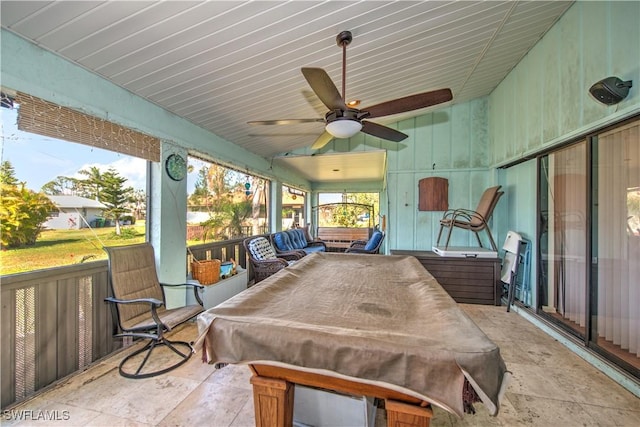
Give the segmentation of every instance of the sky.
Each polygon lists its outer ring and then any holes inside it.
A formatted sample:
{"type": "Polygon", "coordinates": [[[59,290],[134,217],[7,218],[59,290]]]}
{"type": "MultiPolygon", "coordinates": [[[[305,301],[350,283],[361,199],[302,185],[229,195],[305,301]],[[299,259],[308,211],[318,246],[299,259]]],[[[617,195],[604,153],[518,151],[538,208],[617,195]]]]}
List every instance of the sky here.
{"type": "Polygon", "coordinates": [[[139,189],[146,190],[146,160],[80,144],[55,139],[17,130],[16,110],[0,108],[1,126],[0,134],[1,154],[1,161],[10,161],[14,168],[16,180],[26,182],[26,187],[35,191],[40,191],[43,185],[59,176],[84,178],[78,171],[95,166],[103,172],[112,167],[122,176],[128,179],[126,185],[139,189]]]}

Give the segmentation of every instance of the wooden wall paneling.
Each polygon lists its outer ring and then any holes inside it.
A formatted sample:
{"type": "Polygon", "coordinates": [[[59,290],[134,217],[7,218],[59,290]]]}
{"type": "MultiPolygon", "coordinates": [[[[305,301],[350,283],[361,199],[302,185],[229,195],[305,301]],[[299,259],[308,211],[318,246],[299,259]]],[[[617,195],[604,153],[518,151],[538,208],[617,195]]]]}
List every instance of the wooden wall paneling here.
{"type": "Polygon", "coordinates": [[[461,169],[470,168],[471,164],[470,154],[471,150],[470,146],[474,143],[470,132],[471,120],[470,110],[471,108],[471,102],[461,104],[455,105],[451,108],[451,122],[456,124],[451,129],[451,166],[456,169],[461,169]]]}

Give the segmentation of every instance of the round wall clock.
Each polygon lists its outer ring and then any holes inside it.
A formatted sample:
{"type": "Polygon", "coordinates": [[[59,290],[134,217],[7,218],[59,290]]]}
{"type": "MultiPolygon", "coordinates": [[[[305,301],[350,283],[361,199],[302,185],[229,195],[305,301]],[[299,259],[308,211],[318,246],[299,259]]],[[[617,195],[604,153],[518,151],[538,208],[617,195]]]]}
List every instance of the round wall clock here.
{"type": "Polygon", "coordinates": [[[172,179],[176,181],[180,181],[185,178],[187,170],[187,166],[186,162],[184,158],[178,154],[172,154],[166,158],[165,166],[168,176],[172,179]]]}

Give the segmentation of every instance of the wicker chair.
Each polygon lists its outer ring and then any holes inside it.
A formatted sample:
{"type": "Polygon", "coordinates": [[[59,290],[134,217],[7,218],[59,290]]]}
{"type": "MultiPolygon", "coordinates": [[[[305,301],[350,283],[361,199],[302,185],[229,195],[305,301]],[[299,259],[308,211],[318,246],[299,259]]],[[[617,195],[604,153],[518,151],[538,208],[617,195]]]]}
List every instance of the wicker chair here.
{"type": "Polygon", "coordinates": [[[268,239],[262,236],[248,238],[243,241],[243,245],[249,258],[250,264],[253,270],[255,283],[257,283],[272,275],[278,271],[286,267],[291,263],[303,257],[304,253],[299,251],[277,254],[268,239]]]}
{"type": "Polygon", "coordinates": [[[154,250],[149,243],[104,248],[109,257],[108,266],[109,281],[113,296],[104,299],[112,304],[114,317],[121,332],[114,336],[148,339],[148,344],[124,358],[119,365],[119,371],[122,376],[129,378],[147,378],[165,373],[185,363],[192,355],[193,349],[189,342],[171,341],[163,335],[175,327],[191,319],[203,311],[203,305],[198,292],[202,285],[191,283],[174,285],[160,284],[157,277],[154,250]],[[192,287],[198,304],[194,304],[167,310],[163,286],[180,287],[192,287]],[[172,361],[159,367],[154,365],[149,369],[144,369],[154,349],[159,346],[167,346],[177,357],[177,361],[172,361]],[[133,358],[146,352],[145,357],[133,358]]]}
{"type": "Polygon", "coordinates": [[[504,193],[500,191],[501,186],[487,188],[483,193],[475,211],[466,209],[447,210],[440,221],[440,228],[437,240],[436,246],[439,246],[441,236],[444,228],[449,229],[444,249],[448,248],[453,228],[459,228],[473,231],[481,248],[483,246],[479,235],[480,231],[485,230],[488,236],[492,249],[497,252],[497,248],[489,227],[488,222],[500,198],[504,193]]]}
{"type": "Polygon", "coordinates": [[[377,254],[379,253],[381,245],[384,239],[385,235],[382,231],[375,230],[369,239],[370,240],[357,240],[353,241],[350,245],[345,251],[345,253],[377,254]]]}

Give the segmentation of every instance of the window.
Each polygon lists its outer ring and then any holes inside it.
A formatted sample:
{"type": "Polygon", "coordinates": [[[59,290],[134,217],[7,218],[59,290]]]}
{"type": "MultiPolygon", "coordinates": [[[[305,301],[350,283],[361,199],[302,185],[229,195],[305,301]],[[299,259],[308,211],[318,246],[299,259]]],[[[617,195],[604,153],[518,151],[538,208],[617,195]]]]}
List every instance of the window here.
{"type": "Polygon", "coordinates": [[[318,226],[323,227],[340,227],[369,228],[379,225],[376,216],[379,212],[379,193],[322,193],[319,195],[318,218],[318,226]]]}
{"type": "Polygon", "coordinates": [[[188,189],[187,212],[187,244],[191,245],[240,238],[269,232],[267,219],[268,181],[262,178],[235,170],[226,167],[194,156],[189,156],[187,182],[188,189]]]}
{"type": "MultiPolygon", "coordinates": [[[[105,149],[114,140],[100,130],[108,129],[123,137],[113,146],[122,148],[139,143],[148,151],[157,144],[155,139],[121,127],[20,93],[15,100],[4,95],[1,109],[3,150],[2,155],[3,191],[8,184],[19,195],[20,205],[28,214],[20,228],[24,230],[25,224],[34,228],[34,236],[27,238],[14,234],[14,238],[5,240],[6,233],[15,231],[3,228],[3,246],[1,274],[9,274],[78,263],[107,258],[102,246],[139,243],[145,240],[147,165],[145,158],[105,149]],[[68,132],[67,127],[76,127],[74,120],[103,128],[93,128],[92,132],[68,132]],[[39,220],[38,205],[50,204],[45,213],[43,222],[39,220]],[[99,142],[87,146],[91,139],[99,142]]],[[[2,203],[9,203],[10,199],[3,196],[2,203]]]]}
{"type": "Polygon", "coordinates": [[[282,188],[282,230],[300,227],[304,227],[307,223],[305,220],[305,194],[303,191],[284,185],[282,188]]]}

